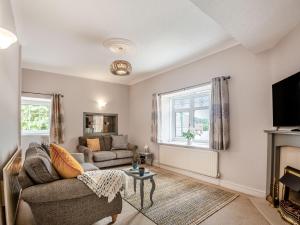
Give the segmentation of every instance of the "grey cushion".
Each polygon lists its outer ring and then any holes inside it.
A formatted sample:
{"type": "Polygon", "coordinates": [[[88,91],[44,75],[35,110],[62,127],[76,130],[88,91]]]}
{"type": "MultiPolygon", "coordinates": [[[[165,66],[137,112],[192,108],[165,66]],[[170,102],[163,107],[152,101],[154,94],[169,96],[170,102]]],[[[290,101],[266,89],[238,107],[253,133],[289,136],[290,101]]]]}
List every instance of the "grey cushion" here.
{"type": "Polygon", "coordinates": [[[82,163],[81,165],[84,171],[84,172],[89,171],[99,170],[98,167],[97,167],[94,165],[90,163],[82,163]]]}
{"type": "Polygon", "coordinates": [[[115,153],[111,151],[97,151],[99,152],[94,152],[94,161],[105,161],[109,160],[116,159],[116,153],[115,153]]]}
{"type": "Polygon", "coordinates": [[[51,160],[47,153],[43,151],[38,148],[31,148],[27,150],[26,154],[26,158],[23,165],[27,173],[34,182],[38,184],[46,183],[54,181],[59,179],[60,178],[56,171],[52,165],[51,160]]]}
{"type": "Polygon", "coordinates": [[[80,163],[80,164],[85,162],[84,159],[84,154],[82,153],[70,153],[76,160],[76,161],[80,163]]]}
{"type": "Polygon", "coordinates": [[[110,151],[112,148],[112,137],[109,135],[104,135],[104,137],[103,135],[101,139],[100,137],[101,150],[110,151]]]}
{"type": "Polygon", "coordinates": [[[124,165],[127,164],[131,164],[132,162],[132,158],[125,158],[121,159],[117,159],[106,161],[98,162],[94,162],[94,165],[100,168],[106,168],[114,166],[124,165]]]}
{"type": "Polygon", "coordinates": [[[25,170],[23,166],[18,175],[18,181],[20,185],[23,188],[21,189],[25,189],[26,188],[34,185],[34,183],[28,175],[25,170]]]}
{"type": "Polygon", "coordinates": [[[133,152],[129,150],[116,150],[112,151],[115,152],[117,157],[117,159],[126,158],[133,157],[133,152]]]}
{"type": "Polygon", "coordinates": [[[34,143],[32,143],[30,144],[31,148],[30,146],[26,151],[25,156],[25,160],[28,157],[33,156],[38,154],[48,158],[50,161],[50,154],[48,154],[48,153],[45,149],[40,146],[42,145],[37,145],[34,143]],[[32,145],[34,144],[34,146],[32,145]]]}
{"type": "Polygon", "coordinates": [[[128,136],[126,135],[112,135],[112,149],[127,149],[128,145],[128,136]]]}

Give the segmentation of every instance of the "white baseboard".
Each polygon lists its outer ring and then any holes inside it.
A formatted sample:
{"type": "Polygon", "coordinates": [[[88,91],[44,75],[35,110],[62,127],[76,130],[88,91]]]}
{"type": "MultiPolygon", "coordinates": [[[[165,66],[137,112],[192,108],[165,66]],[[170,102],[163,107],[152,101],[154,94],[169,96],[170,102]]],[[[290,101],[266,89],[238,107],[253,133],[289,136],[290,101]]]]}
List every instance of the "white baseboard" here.
{"type": "Polygon", "coordinates": [[[243,185],[220,179],[220,183],[219,185],[223,187],[237,191],[245,194],[257,197],[264,198],[266,197],[266,192],[262,190],[258,189],[243,185]]]}
{"type": "Polygon", "coordinates": [[[161,164],[155,162],[153,165],[173,172],[181,174],[187,176],[206,182],[213,184],[239,192],[249,195],[257,197],[263,197],[263,199],[266,195],[265,191],[257,189],[243,185],[228,181],[218,178],[211,177],[203,175],[190,171],[185,170],[170,166],[161,164]]]}
{"type": "Polygon", "coordinates": [[[194,172],[181,169],[174,167],[169,166],[167,165],[159,164],[158,167],[177,173],[194,178],[202,181],[214,184],[219,185],[219,179],[216,178],[203,175],[194,172]]]}

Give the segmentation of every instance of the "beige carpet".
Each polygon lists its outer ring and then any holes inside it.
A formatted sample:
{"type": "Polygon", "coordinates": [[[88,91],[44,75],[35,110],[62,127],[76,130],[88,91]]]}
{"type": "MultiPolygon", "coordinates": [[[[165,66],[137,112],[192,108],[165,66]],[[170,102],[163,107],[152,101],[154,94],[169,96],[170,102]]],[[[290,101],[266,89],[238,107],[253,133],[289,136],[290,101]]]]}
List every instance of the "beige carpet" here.
{"type": "MultiPolygon", "coordinates": [[[[158,173],[155,177],[156,187],[153,198],[154,202],[152,206],[149,198],[151,187],[149,180],[145,181],[145,198],[144,209],[140,210],[140,195],[138,191],[134,194],[133,187],[133,180],[129,181],[128,196],[123,198],[134,207],[155,223],[159,225],[195,225],[199,224],[213,214],[238,197],[237,193],[227,191],[201,183],[191,178],[174,174],[164,170],[152,168],[152,171],[158,173]]],[[[139,182],[137,186],[139,189],[139,182]]]]}

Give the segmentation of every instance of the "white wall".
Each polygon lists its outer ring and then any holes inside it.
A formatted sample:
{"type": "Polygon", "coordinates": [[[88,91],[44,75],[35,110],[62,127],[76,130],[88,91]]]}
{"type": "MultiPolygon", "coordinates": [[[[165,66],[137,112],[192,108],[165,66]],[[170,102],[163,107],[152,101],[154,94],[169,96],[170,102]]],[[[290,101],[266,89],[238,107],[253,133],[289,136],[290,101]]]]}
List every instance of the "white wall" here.
{"type": "MultiPolygon", "coordinates": [[[[16,149],[19,143],[19,105],[20,83],[19,85],[20,77],[20,69],[19,56],[20,48],[17,42],[7,49],[0,49],[0,108],[1,106],[0,115],[0,163],[1,171],[0,173],[2,178],[2,169],[5,163],[9,158],[9,157],[16,149]]],[[[12,11],[10,1],[4,1],[0,1],[0,27],[3,27],[15,33],[15,29],[12,11]]]]}
{"type": "Polygon", "coordinates": [[[229,150],[220,154],[220,165],[221,179],[226,183],[248,188],[258,191],[264,192],[266,183],[266,136],[262,130],[272,127],[271,84],[292,74],[300,71],[300,26],[288,35],[276,46],[272,50],[256,56],[240,45],[183,67],[144,81],[129,87],[129,98],[128,94],[128,86],[116,85],[95,81],[52,74],[38,71],[24,70],[23,90],[29,91],[52,92],[62,92],[65,96],[66,126],[67,146],[74,152],[78,136],[82,135],[82,112],[87,111],[93,112],[98,111],[95,101],[99,98],[107,98],[108,105],[103,112],[115,112],[120,114],[120,133],[129,133],[130,141],[139,145],[140,149],[147,143],[155,155],[157,162],[158,154],[158,147],[150,142],[151,95],[156,92],[162,92],[174,90],[209,81],[213,77],[223,75],[231,75],[230,86],[231,145],[229,150]]]}
{"type": "MultiPolygon", "coordinates": [[[[69,151],[76,151],[76,146],[78,143],[78,137],[83,135],[83,112],[92,112],[115,113],[119,114],[119,134],[128,134],[129,119],[128,110],[129,101],[128,96],[128,86],[117,84],[106,83],[104,82],[61,75],[39,71],[23,69],[23,73],[22,90],[25,91],[48,93],[58,92],[64,94],[63,102],[65,117],[65,147],[67,147],[69,151]],[[107,102],[106,108],[98,109],[97,100],[103,100],[107,102]]],[[[22,141],[24,146],[29,142],[28,137],[22,141]]],[[[40,141],[40,137],[37,137],[37,141],[40,141]]]]}
{"type": "MultiPolygon", "coordinates": [[[[2,170],[4,166],[9,159],[11,155],[15,152],[19,144],[19,113],[20,79],[20,63],[19,57],[20,51],[19,44],[15,42],[10,48],[1,50],[0,51],[0,118],[0,178],[2,181],[2,170]]],[[[16,33],[14,23],[12,9],[9,0],[0,0],[0,26],[13,32],[16,33]]],[[[4,224],[4,217],[2,208],[2,204],[0,203],[1,208],[0,213],[0,224],[4,224]]]]}
{"type": "Polygon", "coordinates": [[[164,92],[203,83],[209,81],[212,77],[224,75],[229,75],[232,77],[229,83],[230,97],[231,145],[229,150],[220,154],[220,172],[223,180],[236,184],[241,185],[260,190],[264,192],[265,188],[266,170],[266,136],[263,131],[271,126],[271,89],[269,73],[268,59],[265,54],[257,55],[252,54],[243,47],[238,46],[199,61],[134,85],[130,87],[130,107],[129,111],[130,119],[130,138],[132,142],[142,146],[147,143],[154,153],[157,161],[158,153],[158,147],[150,142],[151,95],[156,92],[164,92]]]}
{"type": "Polygon", "coordinates": [[[268,52],[270,60],[271,75],[272,79],[272,83],[274,83],[296,73],[300,71],[300,23],[296,29],[295,29],[277,44],[277,46],[268,52]]]}

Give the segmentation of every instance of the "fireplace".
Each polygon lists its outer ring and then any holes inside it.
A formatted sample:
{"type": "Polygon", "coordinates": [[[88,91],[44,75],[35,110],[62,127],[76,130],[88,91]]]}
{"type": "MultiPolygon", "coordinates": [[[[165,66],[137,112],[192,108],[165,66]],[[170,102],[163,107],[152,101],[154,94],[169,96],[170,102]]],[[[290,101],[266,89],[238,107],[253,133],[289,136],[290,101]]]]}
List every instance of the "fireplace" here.
{"type": "MultiPolygon", "coordinates": [[[[282,147],[295,147],[299,150],[295,150],[300,152],[300,132],[280,131],[276,131],[266,131],[268,134],[268,152],[267,181],[266,192],[267,196],[267,200],[280,212],[281,216],[289,222],[296,225],[300,225],[300,193],[299,195],[300,187],[300,170],[287,166],[284,170],[284,174],[280,179],[281,151],[282,149],[286,149],[282,147]],[[282,190],[280,187],[281,183],[283,185],[282,190]],[[282,192],[280,195],[280,190],[282,192]]],[[[293,165],[298,168],[298,162],[297,165],[293,165]]]]}
{"type": "Polygon", "coordinates": [[[280,199],[279,207],[279,211],[282,217],[289,222],[296,225],[300,224],[300,174],[300,170],[298,170],[289,166],[288,165],[285,169],[284,176],[280,177],[280,181],[283,185],[283,195],[281,201],[280,199]]]}

